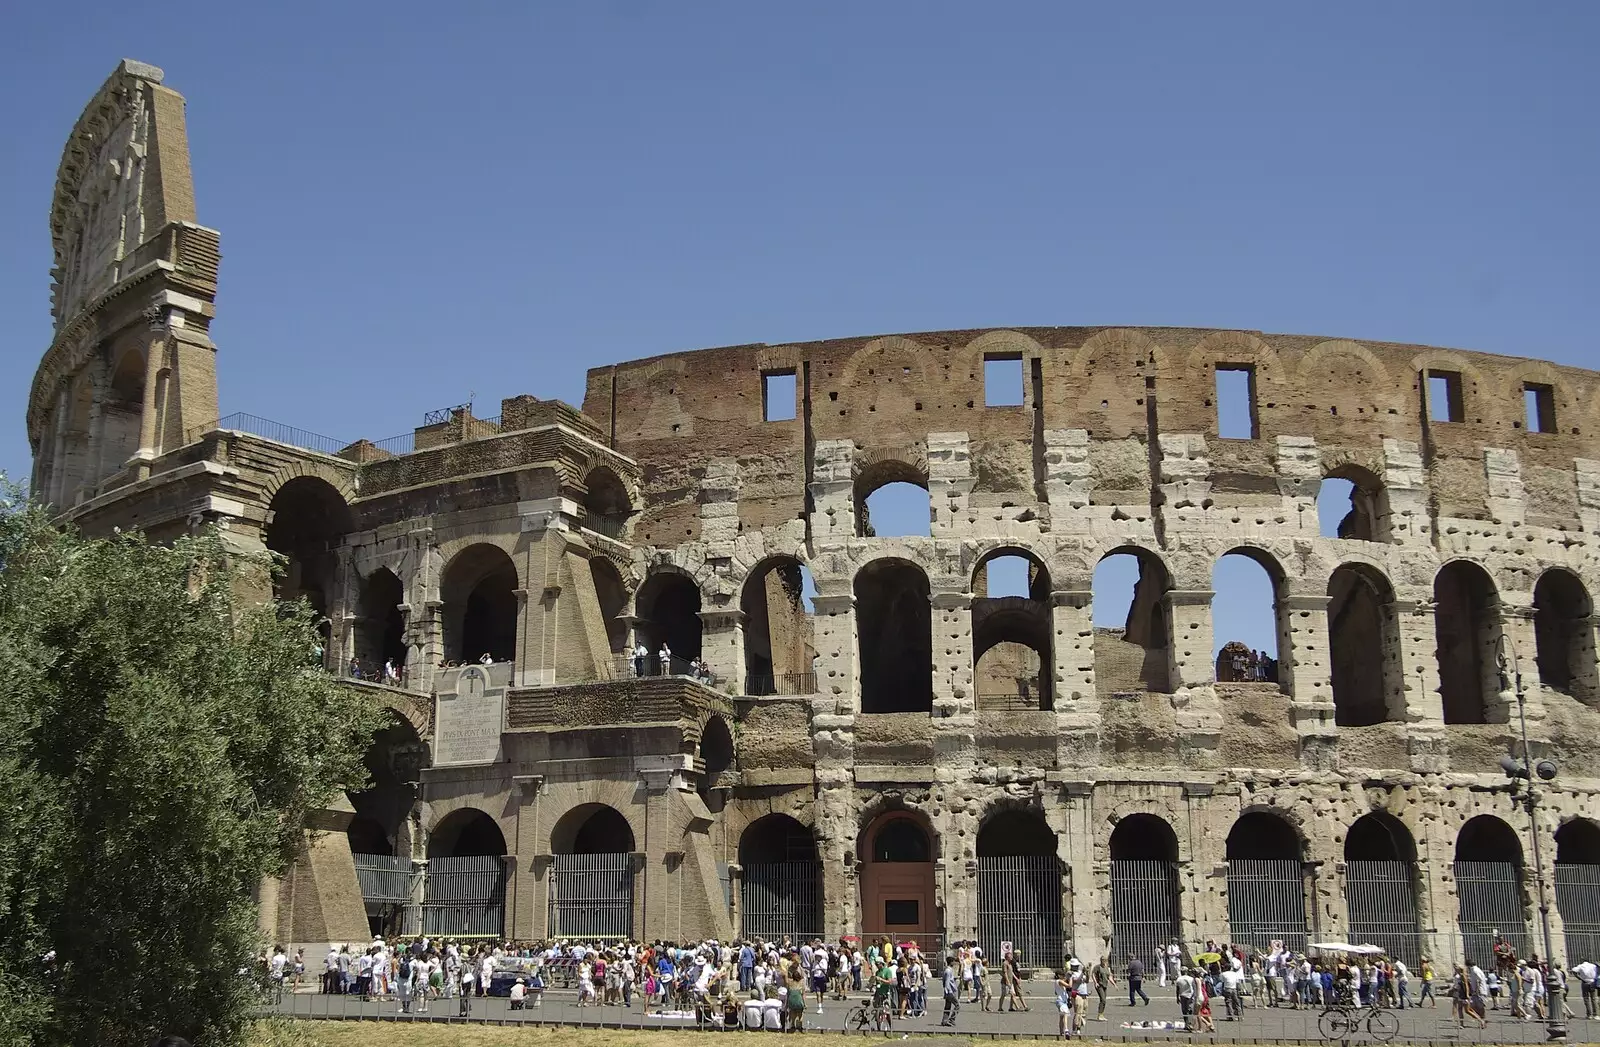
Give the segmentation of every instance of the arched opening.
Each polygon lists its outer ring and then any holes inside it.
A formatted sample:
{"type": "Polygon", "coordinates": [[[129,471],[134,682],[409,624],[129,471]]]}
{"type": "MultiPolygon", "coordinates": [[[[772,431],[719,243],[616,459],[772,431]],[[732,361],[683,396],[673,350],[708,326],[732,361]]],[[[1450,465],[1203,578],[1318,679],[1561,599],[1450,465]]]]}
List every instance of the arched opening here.
{"type": "Polygon", "coordinates": [[[815,691],[813,629],[807,598],[807,590],[814,592],[809,569],[794,557],[778,556],[758,564],[746,580],[741,595],[741,609],[744,613],[745,693],[749,695],[788,695],[809,694],[815,691]]]}
{"type": "Polygon", "coordinates": [[[1509,943],[1520,957],[1528,954],[1526,906],[1522,890],[1522,850],[1518,835],[1502,818],[1483,814],[1466,821],[1457,837],[1454,867],[1459,909],[1458,925],[1463,939],[1464,958],[1488,965],[1497,935],[1509,943]]]}
{"type": "Polygon", "coordinates": [[[1403,722],[1405,718],[1404,683],[1398,653],[1400,646],[1399,627],[1392,587],[1383,575],[1367,565],[1344,565],[1337,568],[1329,578],[1328,634],[1331,687],[1337,726],[1360,727],[1385,722],[1403,722]]]}
{"type": "Polygon", "coordinates": [[[673,571],[657,571],[649,576],[640,588],[636,601],[638,618],[637,629],[648,650],[648,667],[651,675],[689,675],[691,662],[699,659],[702,651],[701,593],[693,579],[673,571]]]}
{"type": "Polygon", "coordinates": [[[1307,877],[1303,860],[1304,842],[1294,827],[1284,817],[1268,811],[1254,811],[1243,814],[1235,823],[1226,841],[1229,941],[1268,951],[1274,939],[1281,939],[1286,948],[1303,952],[1307,945],[1307,877]]]}
{"type": "Polygon", "coordinates": [[[796,942],[820,935],[823,926],[820,863],[813,833],[793,818],[782,814],[768,814],[749,825],[740,836],[738,858],[741,869],[740,894],[740,936],[776,942],[786,935],[796,942]]]}
{"type": "Polygon", "coordinates": [[[402,582],[389,570],[380,566],[361,582],[359,605],[361,617],[356,622],[355,651],[364,678],[401,686],[406,679],[407,657],[404,616],[401,609],[404,599],[402,582]]]}
{"type": "Polygon", "coordinates": [[[1497,650],[1500,633],[1498,596],[1492,581],[1484,569],[1467,561],[1452,561],[1439,570],[1434,585],[1438,669],[1445,724],[1479,724],[1503,720],[1500,710],[1497,664],[1497,650]]]}
{"type": "Polygon", "coordinates": [[[590,939],[627,938],[633,935],[633,877],[635,836],[627,819],[615,808],[594,802],[571,809],[556,822],[551,834],[552,863],[549,910],[550,935],[590,939]]]}
{"type": "Polygon", "coordinates": [[[1171,614],[1167,594],[1171,587],[1170,576],[1160,559],[1149,551],[1129,546],[1104,556],[1095,568],[1092,585],[1096,687],[1101,694],[1140,691],[1171,692],[1171,614]]]}
{"type": "Polygon", "coordinates": [[[925,537],[931,534],[932,511],[927,476],[905,462],[885,461],[870,466],[857,476],[854,487],[857,535],[861,537],[925,537]]]}
{"type": "Polygon", "coordinates": [[[889,811],[875,819],[863,833],[860,842],[863,867],[860,878],[862,929],[865,936],[938,933],[941,922],[934,908],[935,867],[932,841],[925,821],[914,812],[889,811]]]}
{"type": "Polygon", "coordinates": [[[1011,941],[1022,967],[1060,968],[1063,958],[1063,866],[1058,858],[1056,834],[1038,812],[1006,808],[986,820],[976,840],[978,883],[978,937],[988,956],[999,957],[1002,942],[1011,941]]]}
{"type": "Polygon", "coordinates": [[[713,813],[721,812],[726,792],[734,783],[734,777],[731,773],[735,759],[734,742],[727,723],[721,716],[711,716],[702,730],[698,751],[698,761],[700,774],[698,791],[713,813]]]}
{"type": "Polygon", "coordinates": [[[1409,830],[1393,815],[1376,810],[1354,822],[1345,837],[1345,889],[1351,942],[1376,944],[1414,968],[1420,962],[1421,948],[1416,899],[1417,881],[1415,840],[1409,830]]]}
{"type": "Polygon", "coordinates": [[[1118,821],[1110,837],[1111,879],[1112,958],[1120,963],[1136,956],[1153,972],[1164,961],[1166,945],[1179,939],[1181,914],[1178,875],[1178,842],[1173,829],[1163,818],[1149,814],[1133,814],[1118,821]]]}
{"type": "Polygon", "coordinates": [[[1584,585],[1573,573],[1561,569],[1551,569],[1541,574],[1534,591],[1534,619],[1539,677],[1544,686],[1570,695],[1586,702],[1594,702],[1596,695],[1596,654],[1591,601],[1584,585]]]}
{"type": "Polygon", "coordinates": [[[1053,708],[1053,636],[1049,573],[1042,562],[1031,555],[1003,549],[991,552],[979,560],[973,572],[971,613],[973,636],[975,698],[979,711],[1047,710],[1053,708]]]}
{"type": "Polygon", "coordinates": [[[266,547],[283,558],[274,577],[274,598],[283,601],[305,600],[321,617],[329,614],[329,599],[338,571],[337,548],[352,524],[350,511],[340,493],[328,482],[317,477],[303,476],[288,480],[275,494],[270,504],[264,538],[266,547]]]}
{"type": "Polygon", "coordinates": [[[929,580],[919,567],[899,559],[872,560],[857,573],[854,582],[859,653],[861,709],[863,713],[931,712],[933,697],[932,670],[932,628],[929,580]]]}
{"type": "Polygon", "coordinates": [[[627,654],[627,624],[619,617],[626,608],[627,592],[621,574],[611,560],[599,555],[589,558],[589,568],[606,633],[608,648],[613,655],[627,654]]]}
{"type": "Polygon", "coordinates": [[[391,711],[386,715],[384,726],[376,731],[364,757],[368,778],[367,788],[348,796],[354,814],[346,831],[370,928],[376,934],[396,933],[401,929],[402,914],[411,897],[413,843],[411,814],[418,800],[420,775],[427,762],[427,749],[411,722],[391,711]]]}
{"type": "Polygon", "coordinates": [[[1564,930],[1565,955],[1569,965],[1576,962],[1600,960],[1600,824],[1586,818],[1574,818],[1561,826],[1555,834],[1556,852],[1554,871],[1557,905],[1564,930]]]}
{"type": "Polygon", "coordinates": [[[112,372],[106,398],[101,407],[103,442],[98,454],[99,464],[97,480],[119,472],[139,448],[145,387],[146,359],[142,349],[134,348],[126,351],[118,358],[112,372]]]}
{"type": "Polygon", "coordinates": [[[1389,513],[1388,500],[1381,481],[1373,472],[1359,466],[1346,464],[1329,472],[1322,481],[1317,502],[1320,534],[1324,537],[1371,541],[1387,541],[1389,536],[1389,513]]]}
{"type": "Polygon", "coordinates": [[[1269,683],[1288,690],[1279,663],[1279,651],[1289,646],[1287,613],[1284,605],[1282,567],[1267,553],[1247,548],[1226,553],[1214,564],[1212,605],[1214,657],[1218,682],[1269,683]]]}
{"type": "Polygon", "coordinates": [[[585,476],[584,515],[584,526],[597,533],[618,540],[624,537],[627,522],[632,510],[627,488],[612,470],[606,467],[596,467],[585,476]]]}
{"type": "Polygon", "coordinates": [[[443,603],[444,646],[447,660],[464,664],[481,661],[486,654],[493,663],[515,661],[518,614],[516,591],[519,587],[516,567],[508,554],[496,545],[475,544],[458,553],[443,570],[439,590],[443,603]]]}
{"type": "Polygon", "coordinates": [[[427,875],[423,909],[423,932],[429,935],[502,938],[505,930],[506,840],[495,819],[481,810],[466,807],[450,813],[436,824],[429,838],[427,875]]]}

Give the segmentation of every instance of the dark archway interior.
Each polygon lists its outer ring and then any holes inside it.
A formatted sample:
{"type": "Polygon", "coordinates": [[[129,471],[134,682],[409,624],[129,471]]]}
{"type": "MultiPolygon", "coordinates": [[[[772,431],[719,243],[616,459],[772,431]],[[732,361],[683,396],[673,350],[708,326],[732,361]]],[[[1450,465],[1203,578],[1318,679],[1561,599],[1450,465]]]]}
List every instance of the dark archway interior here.
{"type": "Polygon", "coordinates": [[[1344,851],[1346,861],[1399,861],[1412,862],[1416,860],[1415,840],[1409,830],[1397,819],[1385,812],[1373,812],[1357,820],[1347,832],[1344,851]]]}
{"type": "Polygon", "coordinates": [[[502,856],[507,853],[504,837],[494,819],[484,812],[472,809],[460,809],[446,816],[430,834],[428,852],[430,857],[502,856]]]}
{"type": "Polygon", "coordinates": [[[810,675],[812,652],[808,639],[811,634],[804,603],[805,567],[794,557],[778,557],[760,567],[748,577],[741,594],[741,609],[745,616],[745,645],[746,693],[753,695],[800,693],[803,676],[810,675]]]}
{"type": "Polygon", "coordinates": [[[604,805],[587,805],[574,810],[563,817],[551,837],[556,853],[579,854],[604,854],[629,853],[635,850],[634,834],[625,817],[614,808],[604,805]]]}
{"type": "Polygon", "coordinates": [[[1572,573],[1562,570],[1550,570],[1540,576],[1534,591],[1534,618],[1539,678],[1545,686],[1571,694],[1575,678],[1574,668],[1586,657],[1592,662],[1594,655],[1592,640],[1585,643],[1586,620],[1591,610],[1589,597],[1582,583],[1572,573]]]}
{"type": "Polygon", "coordinates": [[[916,566],[898,560],[880,560],[867,564],[855,577],[856,613],[861,672],[861,705],[863,713],[931,712],[933,697],[930,586],[926,575],[916,566]]]}
{"type": "Polygon", "coordinates": [[[484,544],[470,547],[456,556],[442,574],[440,590],[445,606],[445,646],[447,659],[463,663],[478,661],[486,652],[494,662],[515,661],[518,610],[516,592],[518,585],[516,569],[509,555],[496,546],[484,544]]]}
{"type": "Polygon", "coordinates": [[[1041,815],[1035,812],[1018,810],[1006,810],[996,814],[984,823],[978,834],[975,853],[977,857],[1052,857],[1057,855],[1057,837],[1041,815]]]}
{"type": "Polygon", "coordinates": [[[1447,724],[1479,724],[1487,722],[1486,652],[1498,637],[1496,621],[1497,603],[1492,582],[1482,568],[1462,560],[1445,565],[1437,575],[1434,586],[1438,664],[1444,719],[1447,724]]]}
{"type": "Polygon", "coordinates": [[[395,851],[395,841],[389,837],[380,823],[374,819],[366,816],[358,815],[351,819],[346,831],[350,849],[353,854],[364,854],[393,856],[395,851]]]}
{"type": "Polygon", "coordinates": [[[282,571],[274,579],[274,597],[281,600],[305,599],[320,615],[328,613],[328,596],[337,568],[336,545],[352,524],[349,509],[337,490],[320,478],[304,476],[287,481],[276,493],[270,505],[271,518],[264,535],[266,548],[286,558],[282,571]]]}
{"type": "Polygon", "coordinates": [[[348,795],[356,816],[349,831],[352,850],[357,853],[386,854],[409,853],[409,833],[402,842],[401,837],[417,798],[421,770],[426,758],[426,749],[412,723],[391,712],[385,726],[376,732],[364,756],[369,783],[367,789],[348,795]]]}
{"type": "Polygon", "coordinates": [[[813,834],[792,817],[780,814],[772,814],[763,817],[750,825],[741,836],[738,853],[740,865],[789,862],[815,862],[819,857],[813,834]]]}
{"type": "Polygon", "coordinates": [[[976,595],[972,601],[974,684],[978,708],[983,711],[1046,710],[1053,708],[1053,636],[1049,573],[1041,562],[1001,549],[981,560],[974,571],[973,592],[979,594],[997,593],[991,570],[1004,569],[1012,584],[1003,595],[976,595]]]}
{"type": "Polygon", "coordinates": [[[1160,817],[1148,814],[1134,814],[1120,820],[1112,832],[1109,845],[1112,860],[1151,860],[1173,862],[1178,861],[1178,844],[1176,836],[1170,825],[1160,817]]]}
{"type": "Polygon", "coordinates": [[[687,661],[700,658],[702,650],[701,594],[696,584],[686,576],[670,572],[659,572],[650,576],[641,588],[637,603],[640,617],[640,634],[646,640],[651,663],[661,673],[686,672],[687,661]],[[673,666],[660,666],[658,654],[663,641],[670,646],[673,666]]]}
{"type": "Polygon", "coordinates": [[[625,653],[627,641],[627,625],[619,618],[626,606],[627,594],[621,575],[614,564],[604,557],[596,556],[589,561],[591,575],[606,631],[609,650],[614,654],[625,653]]]}
{"type": "Polygon", "coordinates": [[[1476,862],[1510,862],[1520,867],[1522,860],[1521,845],[1516,832],[1502,819],[1489,815],[1481,815],[1468,820],[1459,833],[1456,844],[1456,860],[1476,862]]]}
{"type": "Polygon", "coordinates": [[[1555,861],[1560,864],[1600,865],[1600,825],[1587,819],[1578,818],[1567,822],[1555,833],[1555,840],[1557,849],[1555,861]]]}
{"type": "Polygon", "coordinates": [[[873,862],[908,863],[923,863],[932,861],[932,851],[929,836],[914,818],[907,817],[897,817],[885,821],[874,833],[868,859],[873,862]]]}
{"type": "Polygon", "coordinates": [[[1235,822],[1226,842],[1226,859],[1231,860],[1278,860],[1285,859],[1300,860],[1304,857],[1301,837],[1287,820],[1270,812],[1256,811],[1244,814],[1235,822]]]}
{"type": "Polygon", "coordinates": [[[592,531],[616,539],[622,538],[632,508],[626,488],[616,474],[606,467],[592,469],[585,479],[586,492],[583,501],[585,512],[585,525],[592,531]]]}
{"type": "Polygon", "coordinates": [[[704,768],[701,785],[708,785],[733,765],[735,753],[733,739],[726,721],[721,716],[712,716],[708,720],[702,732],[699,749],[699,756],[704,768]]]}
{"type": "Polygon", "coordinates": [[[404,638],[404,619],[401,609],[403,601],[403,585],[388,568],[378,568],[362,582],[360,594],[361,617],[358,623],[357,642],[357,656],[368,669],[377,670],[391,660],[397,668],[404,668],[407,653],[404,638]]]}
{"type": "Polygon", "coordinates": [[[1346,565],[1334,570],[1328,585],[1330,601],[1328,616],[1331,685],[1337,726],[1359,727],[1391,720],[1390,669],[1395,654],[1392,648],[1397,639],[1393,625],[1392,592],[1383,577],[1362,567],[1346,565]]]}

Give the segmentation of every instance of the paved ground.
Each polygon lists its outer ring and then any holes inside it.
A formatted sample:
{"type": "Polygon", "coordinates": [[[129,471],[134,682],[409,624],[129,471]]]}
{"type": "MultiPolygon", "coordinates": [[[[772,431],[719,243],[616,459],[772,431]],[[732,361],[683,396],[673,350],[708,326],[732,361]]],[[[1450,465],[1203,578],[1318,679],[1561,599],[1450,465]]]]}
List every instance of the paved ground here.
{"type": "MultiPolygon", "coordinates": [[[[475,1020],[582,1023],[654,1028],[691,1027],[689,1016],[643,1018],[636,999],[634,1007],[577,1007],[575,992],[556,989],[548,991],[540,1007],[514,1012],[503,998],[473,999],[470,1017],[475,1020]]],[[[1503,1011],[1491,1012],[1488,1030],[1458,1029],[1451,1020],[1448,1000],[1436,1008],[1412,1008],[1397,1013],[1402,1024],[1396,1042],[1447,1041],[1466,1043],[1537,1043],[1546,1040],[1544,1023],[1518,1021],[1503,1011]]],[[[1218,1018],[1216,1035],[1193,1034],[1193,1039],[1282,1041],[1305,1040],[1321,1042],[1316,1020],[1318,1011],[1247,1007],[1241,1020],[1229,1023],[1218,1018]]],[[[985,1013],[976,1005],[963,1004],[955,1031],[980,1035],[1055,1035],[1057,1024],[1054,999],[1034,988],[1027,1013],[985,1013]]],[[[1179,1021],[1178,1006],[1167,990],[1151,988],[1152,1005],[1130,1008],[1125,997],[1110,1003],[1106,1021],[1089,1023],[1089,1038],[1146,1040],[1167,1038],[1167,1032],[1122,1028],[1125,1021],[1179,1021]]],[[[399,1014],[394,1000],[362,1002],[358,997],[303,992],[286,996],[272,1011],[301,1017],[370,1018],[399,1014]]],[[[854,1001],[826,1001],[819,1013],[813,997],[808,999],[807,1028],[839,1032],[854,1001]]],[[[1568,1043],[1600,1042],[1600,1019],[1570,1021],[1568,1043]]],[[[939,1031],[938,1014],[894,1022],[894,1033],[939,1031]]],[[[418,1017],[453,1018],[459,1013],[459,1000],[432,1000],[426,1013],[412,1006],[418,1017]]]]}

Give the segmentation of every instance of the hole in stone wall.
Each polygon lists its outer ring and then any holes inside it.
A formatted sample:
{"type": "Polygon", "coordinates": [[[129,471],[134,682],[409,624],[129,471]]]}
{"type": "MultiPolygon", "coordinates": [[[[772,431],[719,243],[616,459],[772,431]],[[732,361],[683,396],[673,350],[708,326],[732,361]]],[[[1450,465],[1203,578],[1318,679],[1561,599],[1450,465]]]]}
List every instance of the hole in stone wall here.
{"type": "Polygon", "coordinates": [[[1050,579],[1042,563],[1023,556],[1002,551],[979,562],[974,571],[972,617],[973,624],[974,686],[979,710],[998,711],[1048,710],[1053,707],[1053,668],[1052,621],[1049,602],[1050,579]]]}
{"type": "Polygon", "coordinates": [[[1445,724],[1486,724],[1492,696],[1499,696],[1497,661],[1499,601],[1492,581],[1482,568],[1467,561],[1453,561],[1437,572],[1434,587],[1437,655],[1445,724]]]}
{"type": "Polygon", "coordinates": [[[1461,375],[1456,372],[1429,370],[1427,374],[1427,391],[1430,421],[1438,422],[1462,422],[1465,417],[1461,375]]]}
{"type": "Polygon", "coordinates": [[[1566,570],[1552,569],[1541,574],[1534,591],[1534,619],[1539,679],[1547,687],[1589,701],[1595,693],[1596,659],[1593,628],[1589,624],[1592,605],[1585,587],[1576,576],[1566,570]]]}
{"type": "Polygon", "coordinates": [[[931,536],[931,498],[926,488],[917,483],[898,481],[884,484],[876,489],[863,500],[864,511],[859,521],[860,535],[867,537],[931,536]]]}
{"type": "Polygon", "coordinates": [[[1529,432],[1542,433],[1557,433],[1554,393],[1551,385],[1528,383],[1523,386],[1526,427],[1529,432]]]}
{"type": "Polygon", "coordinates": [[[1328,614],[1330,677],[1336,725],[1356,727],[1404,719],[1404,694],[1397,656],[1400,641],[1391,585],[1383,575],[1367,565],[1340,565],[1329,578],[1328,593],[1330,600],[1328,614]]]}
{"type": "Polygon", "coordinates": [[[810,617],[815,588],[809,568],[792,557],[777,557],[756,568],[747,579],[741,597],[741,609],[745,616],[745,693],[750,695],[807,694],[814,690],[813,661],[815,655],[810,617]]]}
{"type": "Polygon", "coordinates": [[[861,673],[861,708],[864,713],[893,712],[927,712],[932,710],[932,627],[929,580],[919,567],[902,560],[882,559],[871,561],[857,573],[854,583],[861,673]]]}
{"type": "Polygon", "coordinates": [[[1020,355],[993,356],[984,358],[984,393],[986,406],[1021,406],[1024,402],[1023,363],[1020,355]]]}
{"type": "Polygon", "coordinates": [[[1388,500],[1381,483],[1373,473],[1359,466],[1345,465],[1330,471],[1321,484],[1317,500],[1319,527],[1321,536],[1370,541],[1386,541],[1388,526],[1388,500]]]}
{"type": "Polygon", "coordinates": [[[1278,659],[1280,625],[1276,587],[1271,572],[1254,554],[1232,552],[1221,557],[1214,566],[1212,582],[1213,654],[1218,682],[1280,682],[1278,659]]]}
{"type": "Polygon", "coordinates": [[[1256,439],[1258,434],[1255,388],[1255,369],[1253,365],[1218,363],[1215,370],[1218,436],[1227,439],[1256,439]]]}
{"type": "Polygon", "coordinates": [[[511,558],[499,547],[487,544],[469,546],[452,559],[441,575],[440,592],[442,603],[446,660],[463,663],[477,662],[487,655],[492,662],[514,661],[516,650],[518,576],[511,558]]]}
{"type": "Polygon", "coordinates": [[[1165,598],[1171,582],[1163,564],[1152,554],[1131,547],[1108,554],[1097,564],[1092,583],[1092,617],[1095,630],[1095,667],[1099,692],[1170,691],[1169,672],[1170,609],[1165,598]]]}
{"type": "Polygon", "coordinates": [[[648,651],[648,670],[653,675],[683,675],[689,673],[689,662],[699,658],[702,652],[701,593],[693,580],[676,572],[660,571],[649,576],[640,588],[635,602],[639,619],[636,630],[648,651]],[[667,659],[661,657],[663,643],[667,648],[667,659]]]}

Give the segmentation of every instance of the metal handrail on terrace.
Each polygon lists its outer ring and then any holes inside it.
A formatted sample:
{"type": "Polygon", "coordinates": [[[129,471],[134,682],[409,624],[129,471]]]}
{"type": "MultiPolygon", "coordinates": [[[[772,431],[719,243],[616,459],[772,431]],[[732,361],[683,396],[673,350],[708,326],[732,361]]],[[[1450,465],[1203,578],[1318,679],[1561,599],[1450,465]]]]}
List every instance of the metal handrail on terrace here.
{"type": "Polygon", "coordinates": [[[217,430],[231,430],[261,437],[274,442],[330,455],[336,455],[349,445],[349,441],[342,441],[251,414],[240,412],[185,430],[184,443],[193,442],[205,434],[217,430]]]}

